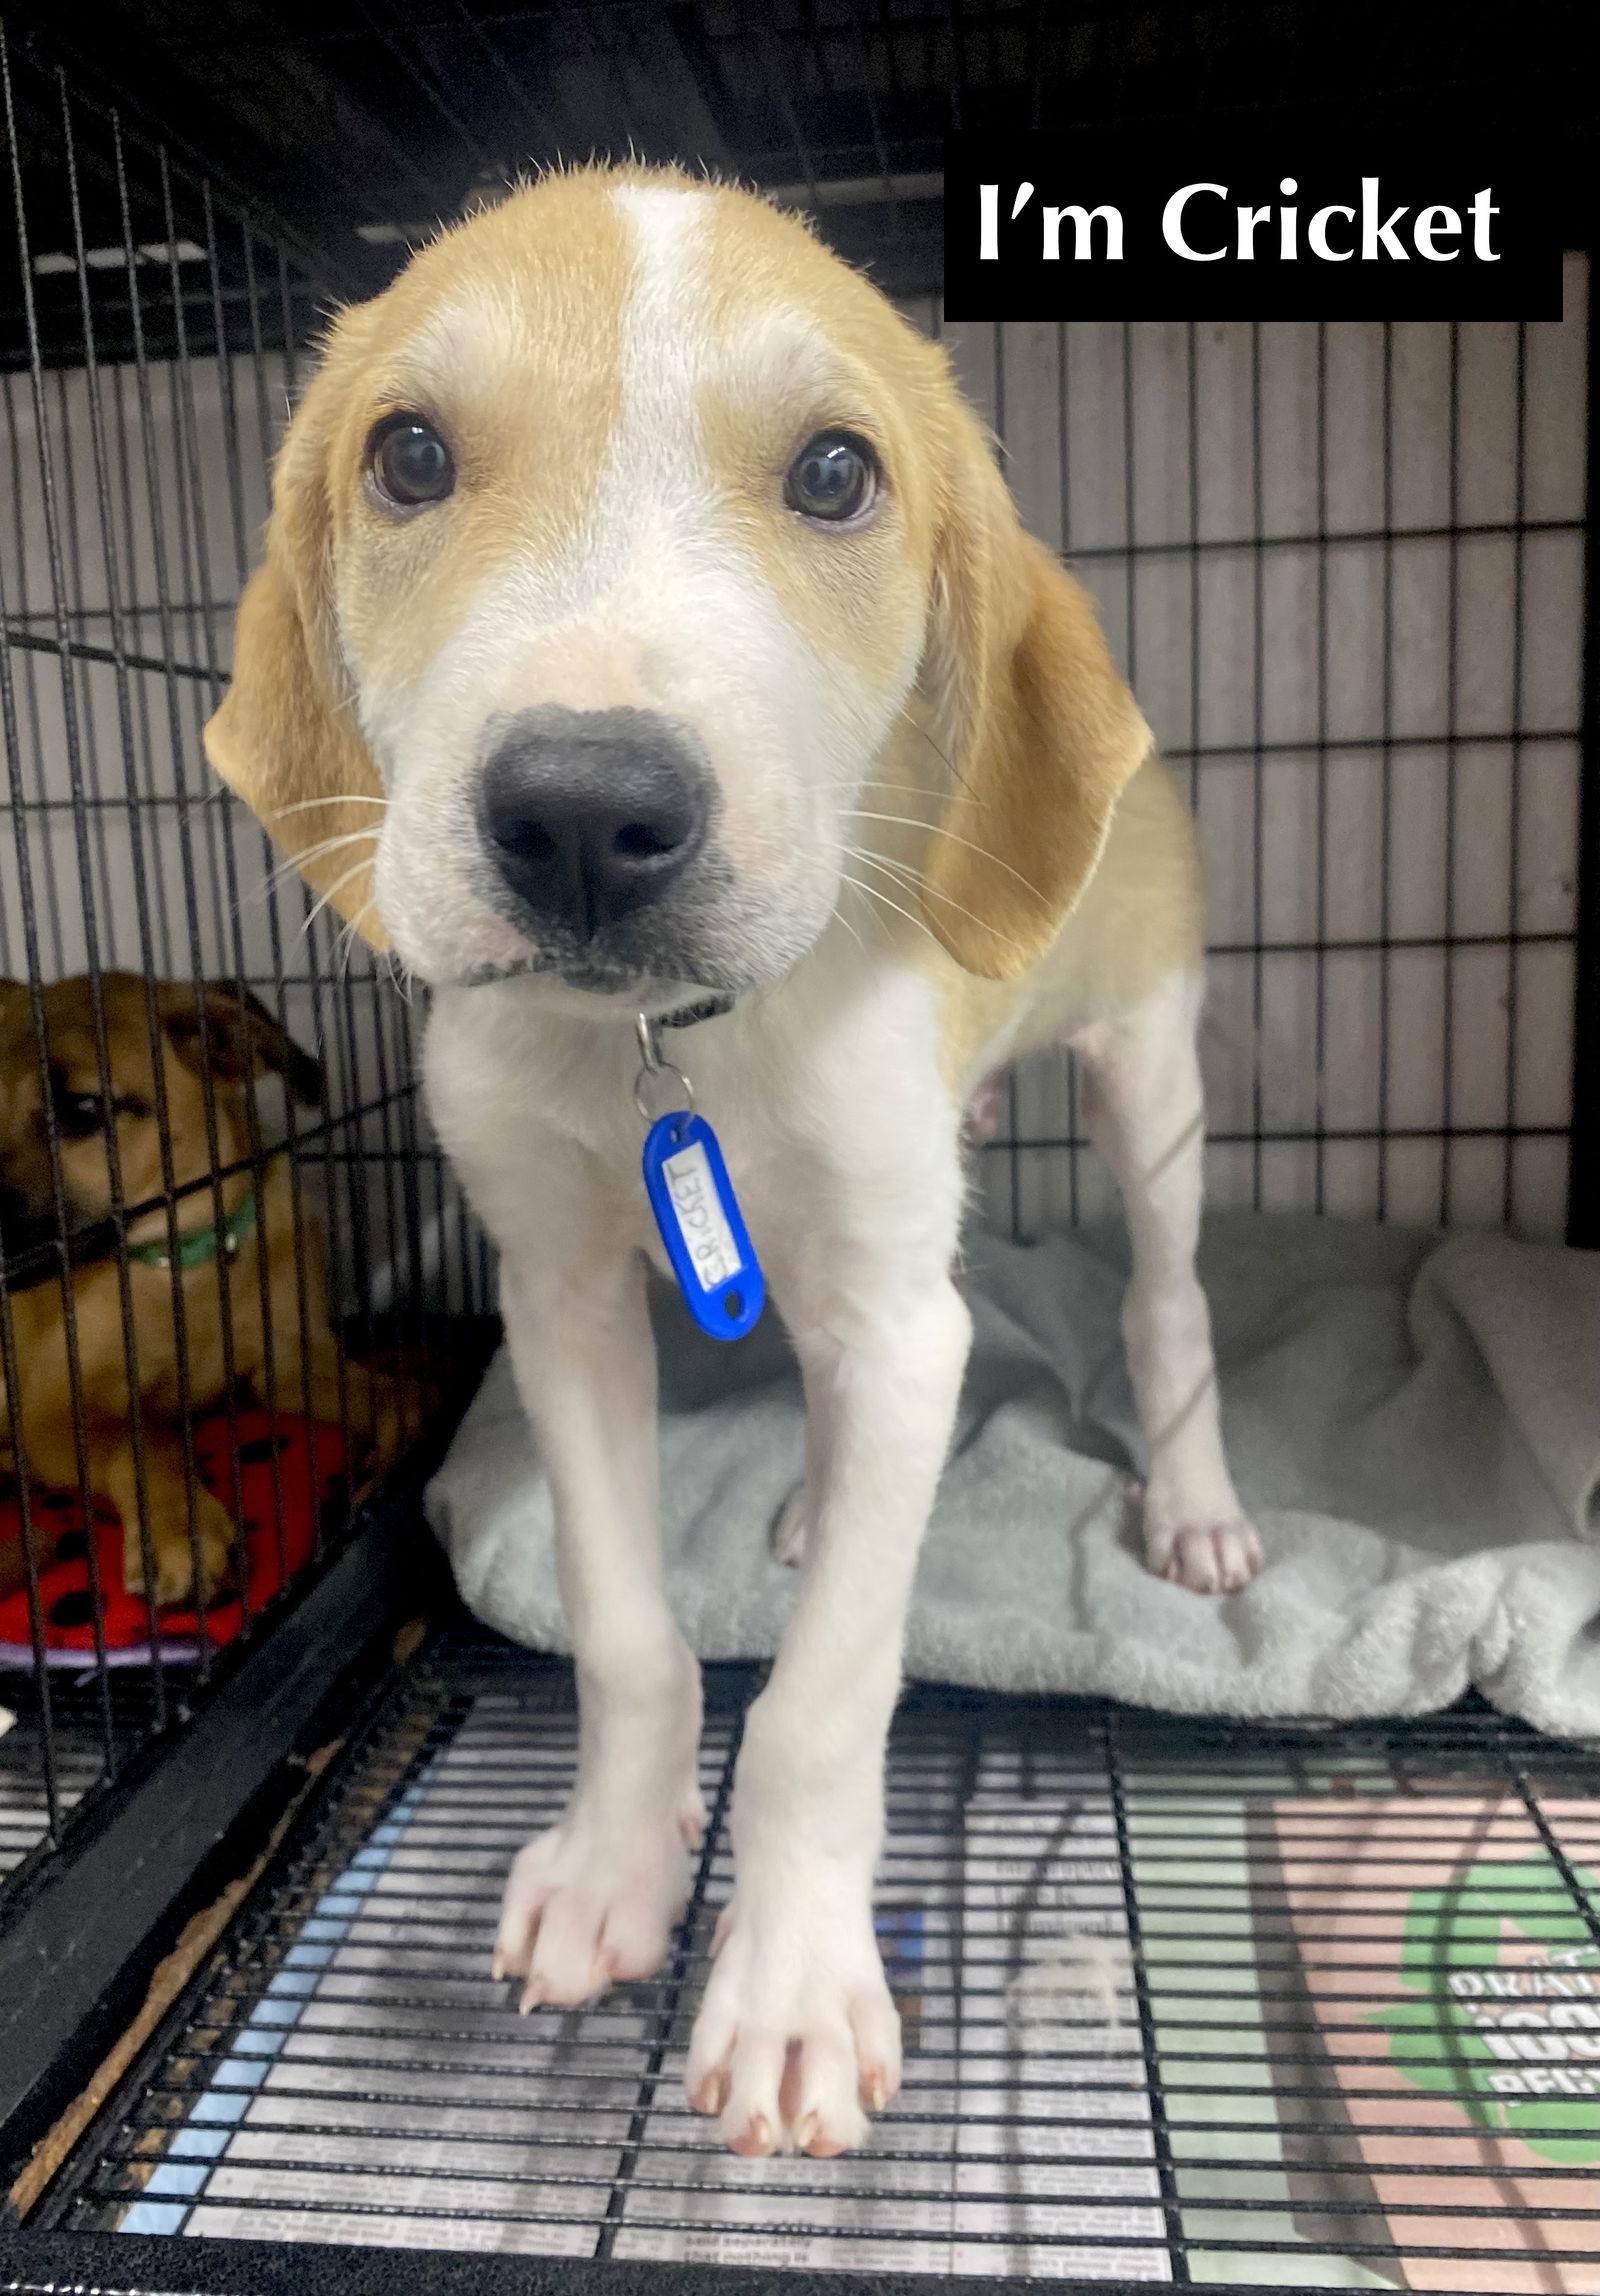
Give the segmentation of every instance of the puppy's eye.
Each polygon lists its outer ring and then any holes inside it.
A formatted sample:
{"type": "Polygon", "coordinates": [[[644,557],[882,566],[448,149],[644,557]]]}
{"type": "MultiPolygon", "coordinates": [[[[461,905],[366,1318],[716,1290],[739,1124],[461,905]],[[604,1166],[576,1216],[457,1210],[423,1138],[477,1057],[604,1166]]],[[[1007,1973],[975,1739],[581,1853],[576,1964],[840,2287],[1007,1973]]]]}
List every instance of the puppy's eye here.
{"type": "Polygon", "coordinates": [[[439,432],[419,414],[401,413],[387,418],[377,426],[368,442],[367,465],[372,484],[382,499],[397,508],[414,509],[442,501],[454,490],[455,470],[449,447],[439,432]]]}
{"type": "Polygon", "coordinates": [[[852,434],[838,430],[820,432],[801,449],[788,470],[784,493],[788,506],[809,519],[836,524],[856,518],[871,506],[877,495],[880,482],[878,465],[870,445],[852,434]]]}
{"type": "Polygon", "coordinates": [[[86,1138],[103,1128],[106,1114],[106,1105],[97,1093],[68,1093],[58,1102],[56,1112],[58,1130],[66,1137],[74,1139],[86,1138]]]}
{"type": "Polygon", "coordinates": [[[61,1094],[56,1103],[55,1112],[57,1131],[66,1139],[85,1139],[106,1129],[108,1111],[116,1121],[148,1117],[151,1111],[148,1103],[134,1095],[115,1095],[108,1104],[97,1092],[71,1093],[61,1094]]]}

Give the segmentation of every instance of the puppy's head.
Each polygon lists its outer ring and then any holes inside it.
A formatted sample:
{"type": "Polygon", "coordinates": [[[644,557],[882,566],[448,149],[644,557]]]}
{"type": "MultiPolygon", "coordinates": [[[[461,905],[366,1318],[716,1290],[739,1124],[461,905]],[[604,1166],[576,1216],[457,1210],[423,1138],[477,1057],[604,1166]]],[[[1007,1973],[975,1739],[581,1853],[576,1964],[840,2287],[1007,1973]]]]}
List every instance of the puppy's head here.
{"type": "MultiPolygon", "coordinates": [[[[17,984],[0,984],[0,1235],[9,1261],[60,1235],[49,1136],[57,1140],[69,1236],[95,1227],[112,1212],[111,1138],[115,1138],[123,1201],[129,1207],[164,1197],[165,1181],[161,1120],[165,1116],[173,1182],[179,1190],[213,1170],[206,1106],[208,1078],[218,1165],[240,1161],[251,1145],[246,1096],[256,1078],[277,1071],[298,1098],[317,1099],[321,1073],[255,998],[216,984],[199,997],[188,983],[156,985],[156,1053],[152,1051],[146,983],[134,975],[111,973],[100,982],[110,1076],[102,1077],[90,984],[85,977],[56,982],[42,991],[47,1056],[41,1064],[31,996],[17,984]]],[[[201,1188],[179,1202],[180,1227],[202,1227],[214,1217],[211,1191],[201,1188]]],[[[130,1241],[165,1235],[165,1212],[157,1209],[130,1224],[130,1241]]],[[[238,1174],[224,1188],[230,1206],[244,1194],[248,1181],[238,1174]]]]}
{"type": "Polygon", "coordinates": [[[587,171],[550,177],[433,242],[383,296],[340,319],[281,452],[266,562],[240,608],[233,687],[207,732],[210,757],[347,920],[436,984],[532,971],[571,991],[636,997],[683,984],[734,992],[775,981],[819,938],[882,813],[918,824],[908,883],[933,933],[970,970],[1017,974],[1047,947],[1093,866],[1119,789],[1149,743],[1083,594],[1021,530],[980,428],[954,388],[943,356],[799,224],[753,196],[666,173],[587,171]],[[909,719],[921,729],[914,790],[887,761],[909,719]]]}

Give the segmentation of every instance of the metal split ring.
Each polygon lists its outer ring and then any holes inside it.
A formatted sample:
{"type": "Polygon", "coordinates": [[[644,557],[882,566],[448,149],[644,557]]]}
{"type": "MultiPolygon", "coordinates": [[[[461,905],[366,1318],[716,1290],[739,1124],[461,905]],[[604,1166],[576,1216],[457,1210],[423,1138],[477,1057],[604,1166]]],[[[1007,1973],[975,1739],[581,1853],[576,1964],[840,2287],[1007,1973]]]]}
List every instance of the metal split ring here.
{"type": "Polygon", "coordinates": [[[636,1034],[642,1061],[633,1085],[633,1098],[638,1113],[647,1124],[658,1120],[659,1116],[670,1112],[670,1107],[652,1111],[647,1095],[648,1087],[657,1078],[673,1079],[681,1089],[679,1105],[684,1113],[694,1113],[694,1095],[691,1080],[683,1070],[662,1058],[657,1025],[648,1015],[641,1013],[636,1017],[636,1034]]]}

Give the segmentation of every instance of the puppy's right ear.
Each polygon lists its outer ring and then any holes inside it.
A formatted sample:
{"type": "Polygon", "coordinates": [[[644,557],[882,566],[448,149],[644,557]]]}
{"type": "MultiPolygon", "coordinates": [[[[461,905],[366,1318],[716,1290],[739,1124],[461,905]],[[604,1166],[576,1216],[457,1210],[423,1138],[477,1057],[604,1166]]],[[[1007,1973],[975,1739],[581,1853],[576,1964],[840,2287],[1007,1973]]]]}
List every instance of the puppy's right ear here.
{"type": "Polygon", "coordinates": [[[231,686],[204,733],[211,765],[251,808],[305,879],[377,950],[389,944],[372,902],[372,875],[384,794],[376,767],[356,723],[337,636],[332,593],[333,519],[329,474],[350,350],[360,339],[364,315],[355,311],[341,322],[293,421],[276,462],[265,564],[247,585],[237,615],[231,686]]]}

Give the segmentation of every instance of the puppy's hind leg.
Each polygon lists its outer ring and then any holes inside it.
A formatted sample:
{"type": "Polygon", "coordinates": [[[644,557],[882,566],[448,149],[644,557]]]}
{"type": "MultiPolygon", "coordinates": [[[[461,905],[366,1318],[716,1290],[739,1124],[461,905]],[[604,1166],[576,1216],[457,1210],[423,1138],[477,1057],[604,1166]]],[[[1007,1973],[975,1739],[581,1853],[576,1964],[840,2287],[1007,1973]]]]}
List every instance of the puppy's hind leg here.
{"type": "Polygon", "coordinates": [[[1144,1509],[1146,1552],[1150,1570],[1201,1593],[1236,1592],[1262,1567],[1258,1537],[1241,1509],[1223,1454],[1209,1311],[1193,1265],[1201,1210],[1204,1113],[1196,1040],[1202,986],[1194,975],[1176,975],[1130,1013],[1083,1029],[1070,1041],[1086,1072],[1085,1113],[1088,1132],[1120,1183],[1134,1259],[1122,1317],[1130,1372],[1149,1457],[1144,1509]]]}

